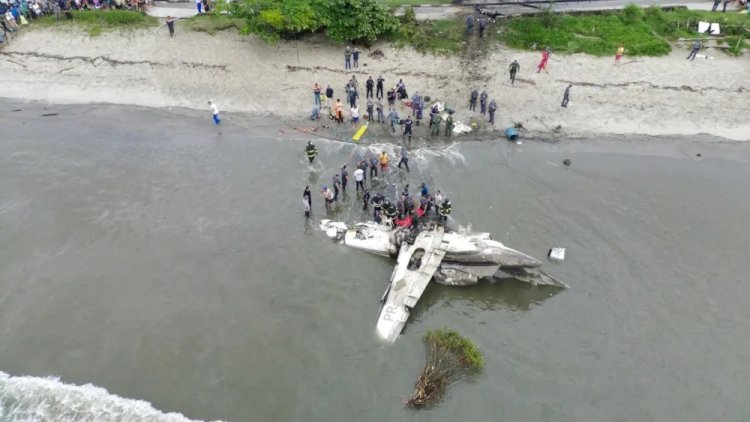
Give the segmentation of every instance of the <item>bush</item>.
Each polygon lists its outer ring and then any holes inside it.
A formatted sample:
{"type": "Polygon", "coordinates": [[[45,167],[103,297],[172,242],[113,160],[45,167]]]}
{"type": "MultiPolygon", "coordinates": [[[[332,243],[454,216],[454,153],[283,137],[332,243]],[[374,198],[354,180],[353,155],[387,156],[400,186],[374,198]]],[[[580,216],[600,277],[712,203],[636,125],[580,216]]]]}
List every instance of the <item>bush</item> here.
{"type": "Polygon", "coordinates": [[[638,23],[642,21],[645,15],[643,9],[638,6],[634,4],[630,4],[624,8],[620,14],[620,18],[625,25],[630,25],[638,23]]]}
{"type": "Polygon", "coordinates": [[[372,0],[240,0],[228,3],[220,1],[218,9],[227,11],[232,15],[246,20],[244,32],[254,34],[269,42],[275,42],[282,38],[289,39],[303,34],[324,31],[329,38],[338,41],[353,41],[358,40],[375,41],[379,36],[397,31],[397,21],[388,9],[372,0]]]}

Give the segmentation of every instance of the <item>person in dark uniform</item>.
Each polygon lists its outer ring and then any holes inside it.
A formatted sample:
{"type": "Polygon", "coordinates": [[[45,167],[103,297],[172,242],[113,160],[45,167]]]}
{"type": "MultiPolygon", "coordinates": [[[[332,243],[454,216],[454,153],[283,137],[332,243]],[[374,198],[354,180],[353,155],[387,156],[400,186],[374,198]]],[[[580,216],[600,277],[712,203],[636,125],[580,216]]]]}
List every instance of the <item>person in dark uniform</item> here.
{"type": "Polygon", "coordinates": [[[373,93],[374,81],[371,76],[369,76],[366,82],[366,98],[373,98],[373,93]]]}
{"type": "Polygon", "coordinates": [[[485,89],[483,91],[480,96],[480,111],[482,115],[486,114],[487,102],[488,95],[485,89]]]}
{"type": "Polygon", "coordinates": [[[376,96],[378,99],[382,99],[383,97],[384,79],[381,74],[381,76],[379,76],[376,82],[376,96]]]}
{"type": "Polygon", "coordinates": [[[443,202],[439,205],[438,211],[439,217],[439,221],[446,221],[452,210],[451,201],[447,198],[445,198],[443,202]]]}
{"type": "Polygon", "coordinates": [[[345,192],[349,177],[348,175],[347,166],[343,165],[341,169],[341,174],[340,172],[341,178],[341,188],[342,192],[345,192]]]}
{"type": "Polygon", "coordinates": [[[363,211],[367,211],[368,210],[368,206],[371,196],[369,190],[365,190],[364,192],[363,199],[363,211]]]}
{"type": "Polygon", "coordinates": [[[310,216],[310,211],[312,207],[311,202],[311,193],[309,187],[309,185],[307,185],[304,190],[303,193],[303,201],[307,204],[304,208],[305,212],[305,216],[308,217],[310,216]]]}
{"type": "Polygon", "coordinates": [[[314,160],[318,153],[316,148],[312,143],[312,141],[308,141],[308,145],[306,146],[305,151],[306,154],[310,164],[312,164],[314,160]]]}
{"type": "Polygon", "coordinates": [[[489,123],[494,125],[494,122],[495,112],[497,108],[497,105],[494,99],[490,101],[489,106],[489,123]]]}
{"type": "MultiPolygon", "coordinates": [[[[405,147],[401,147],[401,149],[400,153],[401,157],[399,162],[398,164],[398,168],[401,168],[402,165],[405,165],[407,172],[411,172],[410,171],[408,163],[409,158],[408,157],[408,153],[405,147]]],[[[406,188],[407,190],[408,188],[408,184],[406,188]]]]}
{"type": "Polygon", "coordinates": [[[470,97],[470,103],[469,110],[471,111],[475,111],[476,109],[476,105],[479,94],[477,90],[476,89],[471,92],[470,97]]]}
{"type": "MultiPolygon", "coordinates": [[[[408,137],[408,141],[409,145],[411,143],[412,133],[413,119],[412,121],[411,116],[409,116],[403,121],[404,127],[404,132],[402,136],[403,137],[409,136],[408,137]]],[[[402,156],[403,158],[403,154],[402,152],[402,156]]],[[[407,168],[408,170],[408,165],[407,168]]]]}

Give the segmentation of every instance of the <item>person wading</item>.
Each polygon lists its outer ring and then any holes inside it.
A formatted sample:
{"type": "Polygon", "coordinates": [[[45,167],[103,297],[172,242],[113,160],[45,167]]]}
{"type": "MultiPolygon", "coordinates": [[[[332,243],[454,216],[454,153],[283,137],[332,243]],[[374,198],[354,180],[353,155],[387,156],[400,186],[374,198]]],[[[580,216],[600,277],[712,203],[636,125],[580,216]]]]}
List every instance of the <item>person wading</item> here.
{"type": "Polygon", "coordinates": [[[315,161],[314,160],[318,153],[317,148],[313,145],[312,141],[308,141],[308,145],[305,148],[305,152],[309,161],[310,165],[311,164],[315,161]]]}

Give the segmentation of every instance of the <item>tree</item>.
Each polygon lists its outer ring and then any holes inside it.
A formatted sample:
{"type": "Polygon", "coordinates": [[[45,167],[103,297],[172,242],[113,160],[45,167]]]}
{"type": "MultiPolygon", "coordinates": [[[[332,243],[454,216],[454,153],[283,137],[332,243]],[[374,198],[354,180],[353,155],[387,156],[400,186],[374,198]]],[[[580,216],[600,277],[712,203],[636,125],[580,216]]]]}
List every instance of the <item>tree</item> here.
{"type": "Polygon", "coordinates": [[[239,0],[228,3],[222,1],[220,8],[247,21],[246,32],[254,34],[268,42],[275,42],[282,38],[290,39],[306,33],[313,33],[323,30],[329,38],[338,41],[363,40],[374,41],[378,36],[397,30],[398,22],[388,9],[372,0],[239,0]]]}

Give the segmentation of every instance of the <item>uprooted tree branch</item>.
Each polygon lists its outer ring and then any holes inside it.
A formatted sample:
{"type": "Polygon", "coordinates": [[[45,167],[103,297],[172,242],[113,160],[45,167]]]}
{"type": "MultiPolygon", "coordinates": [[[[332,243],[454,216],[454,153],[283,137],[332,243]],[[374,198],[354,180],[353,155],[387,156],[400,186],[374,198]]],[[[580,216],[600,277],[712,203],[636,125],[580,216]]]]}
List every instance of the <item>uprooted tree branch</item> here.
{"type": "Polygon", "coordinates": [[[423,338],[426,349],[426,363],[416,383],[414,393],[406,402],[406,406],[416,408],[430,406],[440,401],[444,396],[448,387],[457,382],[474,377],[480,372],[483,366],[483,357],[474,343],[451,330],[443,329],[428,331],[423,338]]]}

